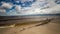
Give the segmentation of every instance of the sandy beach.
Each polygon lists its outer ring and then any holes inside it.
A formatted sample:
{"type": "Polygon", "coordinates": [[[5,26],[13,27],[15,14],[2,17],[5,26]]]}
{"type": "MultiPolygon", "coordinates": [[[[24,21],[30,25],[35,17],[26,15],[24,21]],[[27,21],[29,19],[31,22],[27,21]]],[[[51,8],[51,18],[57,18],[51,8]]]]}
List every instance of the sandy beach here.
{"type": "MultiPolygon", "coordinates": [[[[47,21],[45,21],[45,22],[43,21],[44,24],[41,24],[42,22],[40,22],[39,23],[37,22],[37,23],[33,23],[33,24],[32,23],[31,24],[21,24],[21,25],[15,25],[15,27],[12,27],[12,28],[0,28],[0,34],[60,34],[60,18],[56,18],[56,17],[53,20],[49,21],[47,20],[47,21]],[[47,23],[45,24],[45,22],[47,22],[47,23]],[[48,21],[48,22],[47,21],[48,21]]],[[[38,19],[37,20],[38,20],[38,19]]],[[[29,23],[30,23],[30,22],[29,23]]]]}

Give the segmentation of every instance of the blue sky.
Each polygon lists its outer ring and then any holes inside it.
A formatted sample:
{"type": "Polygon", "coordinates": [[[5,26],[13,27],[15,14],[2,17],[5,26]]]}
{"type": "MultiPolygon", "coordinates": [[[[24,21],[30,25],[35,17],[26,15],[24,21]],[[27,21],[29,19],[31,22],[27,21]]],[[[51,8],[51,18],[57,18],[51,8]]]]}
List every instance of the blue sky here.
{"type": "Polygon", "coordinates": [[[37,0],[30,1],[26,1],[22,3],[21,0],[0,0],[1,3],[2,1],[5,2],[9,3],[9,2],[15,5],[21,5],[21,7],[26,7],[30,5],[37,0]],[[22,5],[25,4],[24,6],[22,5]],[[18,1],[18,2],[17,3],[17,1],[18,1]]]}
{"type": "Polygon", "coordinates": [[[7,15],[5,16],[11,15],[9,16],[14,15],[29,15],[32,14],[30,15],[35,14],[53,14],[60,13],[60,9],[59,11],[60,5],[60,0],[0,0],[0,15],[7,15]]]}

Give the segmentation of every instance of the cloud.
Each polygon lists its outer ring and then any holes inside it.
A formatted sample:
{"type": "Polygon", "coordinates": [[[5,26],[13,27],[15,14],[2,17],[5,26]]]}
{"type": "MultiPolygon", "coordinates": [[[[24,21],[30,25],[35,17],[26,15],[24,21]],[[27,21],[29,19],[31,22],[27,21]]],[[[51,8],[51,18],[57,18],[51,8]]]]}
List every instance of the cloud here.
{"type": "Polygon", "coordinates": [[[16,3],[20,3],[20,1],[16,1],[16,3]]]}
{"type": "Polygon", "coordinates": [[[0,6],[0,12],[1,14],[5,14],[6,12],[5,8],[0,6]]]}
{"type": "MultiPolygon", "coordinates": [[[[56,0],[46,0],[48,1],[44,0],[37,0],[36,2],[32,3],[33,4],[29,7],[21,7],[21,5],[14,5],[16,7],[14,9],[9,11],[7,14],[10,15],[24,15],[37,14],[55,14],[60,13],[60,4],[56,4],[54,1],[56,0]]],[[[5,8],[9,9],[13,7],[13,5],[14,4],[2,2],[2,6],[0,7],[1,9],[0,10],[2,13],[6,12],[5,8]],[[1,8],[2,7],[4,8],[1,8]]],[[[22,2],[29,1],[34,1],[32,0],[21,0],[22,2]]],[[[20,2],[18,1],[17,1],[18,3],[20,2]]]]}
{"type": "Polygon", "coordinates": [[[2,7],[9,9],[12,8],[13,5],[10,3],[2,2],[2,7]]]}
{"type": "Polygon", "coordinates": [[[16,13],[16,15],[24,15],[37,14],[53,14],[60,13],[60,12],[59,8],[60,10],[60,5],[57,5],[54,1],[56,0],[51,1],[53,0],[44,1],[46,0],[38,0],[32,4],[31,7],[26,7],[22,8],[22,7],[17,5],[15,8],[17,11],[18,12],[21,12],[19,13],[20,14],[16,13]],[[47,4],[44,3],[47,2],[47,4]],[[41,6],[42,4],[43,6],[41,6]],[[43,4],[44,4],[45,5],[43,5],[43,4]]]}
{"type": "Polygon", "coordinates": [[[31,1],[31,2],[35,0],[21,0],[22,4],[23,3],[27,1],[31,1]]]}
{"type": "Polygon", "coordinates": [[[31,7],[26,7],[22,9],[21,8],[19,5],[20,8],[18,10],[17,7],[19,6],[16,6],[16,10],[20,12],[20,15],[24,15],[35,14],[53,14],[60,13],[60,9],[59,11],[60,5],[58,5],[54,2],[55,0],[52,1],[52,0],[45,1],[45,0],[38,0],[32,4],[31,7]],[[45,2],[47,2],[47,4],[41,7],[40,4],[42,4],[41,1],[42,1],[44,5],[45,2]]]}
{"type": "Polygon", "coordinates": [[[20,5],[16,5],[15,8],[17,12],[20,12],[21,10],[21,6],[20,5]]]}
{"type": "Polygon", "coordinates": [[[6,12],[6,10],[4,9],[0,9],[0,13],[2,14],[5,14],[6,12]]]}

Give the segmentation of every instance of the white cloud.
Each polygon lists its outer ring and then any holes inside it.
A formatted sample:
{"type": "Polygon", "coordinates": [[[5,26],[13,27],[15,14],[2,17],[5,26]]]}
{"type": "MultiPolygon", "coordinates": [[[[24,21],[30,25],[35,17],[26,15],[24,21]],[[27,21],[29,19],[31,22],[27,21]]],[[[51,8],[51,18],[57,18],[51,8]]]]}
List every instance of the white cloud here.
{"type": "MultiPolygon", "coordinates": [[[[44,9],[41,10],[42,7],[39,6],[40,1],[39,3],[40,0],[36,1],[38,2],[33,3],[31,7],[30,6],[30,10],[27,11],[26,14],[53,14],[60,13],[60,5],[58,5],[55,3],[53,2],[56,0],[51,1],[53,0],[49,1],[46,1],[49,3],[43,7],[44,9]],[[49,8],[45,8],[47,7],[49,6],[49,8]]],[[[43,0],[43,1],[44,1],[45,0],[43,0]]]]}
{"type": "Polygon", "coordinates": [[[60,13],[60,5],[56,5],[56,6],[49,9],[52,11],[49,11],[53,14],[56,13],[60,13]]]}
{"type": "Polygon", "coordinates": [[[21,1],[16,1],[18,3],[21,1]]]}
{"type": "Polygon", "coordinates": [[[2,7],[9,9],[12,8],[13,5],[10,3],[2,2],[2,7]]]}
{"type": "MultiPolygon", "coordinates": [[[[31,7],[25,7],[23,8],[20,5],[15,5],[16,7],[15,7],[15,10],[11,10],[10,13],[8,13],[9,15],[29,15],[29,14],[56,14],[56,13],[60,13],[60,4],[59,5],[55,3],[54,3],[55,0],[48,0],[48,1],[45,1],[45,0],[38,0],[32,4],[31,7]],[[39,5],[42,4],[41,1],[43,1],[43,2],[47,2],[47,4],[42,7],[39,5]]],[[[4,3],[2,4],[2,7],[4,7],[9,9],[14,5],[11,4],[10,3],[4,3]]],[[[5,12],[5,9],[0,10],[1,12],[5,12]]],[[[22,2],[28,1],[27,0],[22,0],[22,2]]],[[[30,0],[28,0],[29,2],[30,0]]],[[[32,1],[32,0],[31,0],[32,1]]],[[[18,1],[17,1],[18,2],[18,1]]]]}
{"type": "Polygon", "coordinates": [[[23,3],[27,1],[34,1],[32,0],[21,0],[22,4],[23,3]]]}
{"type": "Polygon", "coordinates": [[[16,5],[15,9],[16,9],[17,12],[21,12],[21,6],[20,5],[16,5]]]}
{"type": "Polygon", "coordinates": [[[5,14],[6,12],[6,10],[4,9],[0,9],[0,13],[2,14],[5,14]]]}
{"type": "Polygon", "coordinates": [[[57,5],[55,6],[47,9],[39,10],[42,11],[41,14],[53,14],[60,13],[60,5],[57,5]]]}
{"type": "Polygon", "coordinates": [[[45,0],[38,0],[31,5],[31,7],[24,7],[23,9],[21,6],[18,5],[17,4],[15,8],[17,10],[17,12],[20,12],[20,14],[17,13],[15,15],[29,15],[29,14],[56,14],[56,13],[60,13],[60,10],[59,9],[60,9],[60,5],[58,5],[56,3],[54,3],[55,0],[53,1],[51,0],[51,1],[48,0],[48,1],[45,2],[48,2],[48,4],[43,7],[42,7],[39,5],[40,4],[40,1],[43,1],[44,2],[45,0]],[[47,8],[48,7],[48,8],[47,8]],[[22,9],[21,8],[22,8],[22,9]],[[43,8],[43,9],[42,9],[43,8]]]}

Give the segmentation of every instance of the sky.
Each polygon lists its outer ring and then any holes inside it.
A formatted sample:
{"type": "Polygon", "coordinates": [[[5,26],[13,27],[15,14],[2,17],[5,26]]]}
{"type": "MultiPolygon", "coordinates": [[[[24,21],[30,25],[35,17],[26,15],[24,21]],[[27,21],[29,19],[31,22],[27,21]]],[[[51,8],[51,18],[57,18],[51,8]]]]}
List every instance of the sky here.
{"type": "Polygon", "coordinates": [[[60,13],[60,0],[0,0],[0,17],[1,15],[4,16],[11,16],[14,15],[12,16],[17,15],[27,15],[40,14],[56,14],[60,13]]]}

